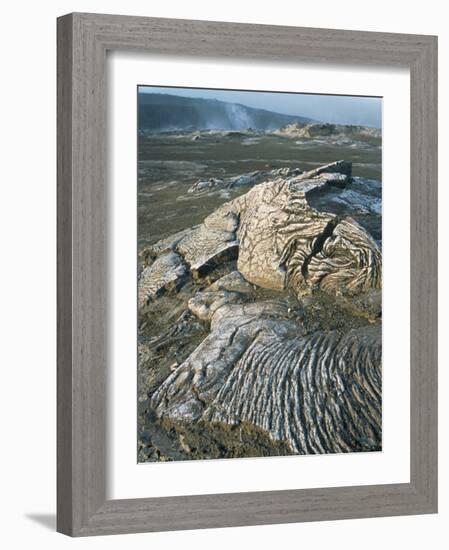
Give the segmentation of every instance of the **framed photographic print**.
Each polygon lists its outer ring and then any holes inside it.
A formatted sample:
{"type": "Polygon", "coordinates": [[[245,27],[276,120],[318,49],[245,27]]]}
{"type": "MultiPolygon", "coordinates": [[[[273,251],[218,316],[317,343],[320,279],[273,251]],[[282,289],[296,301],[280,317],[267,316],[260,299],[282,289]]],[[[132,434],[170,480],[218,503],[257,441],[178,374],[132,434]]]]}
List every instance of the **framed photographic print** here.
{"type": "Polygon", "coordinates": [[[436,37],[72,13],[58,20],[58,531],[74,536],[430,513],[437,511],[436,228],[436,83],[436,37]]]}

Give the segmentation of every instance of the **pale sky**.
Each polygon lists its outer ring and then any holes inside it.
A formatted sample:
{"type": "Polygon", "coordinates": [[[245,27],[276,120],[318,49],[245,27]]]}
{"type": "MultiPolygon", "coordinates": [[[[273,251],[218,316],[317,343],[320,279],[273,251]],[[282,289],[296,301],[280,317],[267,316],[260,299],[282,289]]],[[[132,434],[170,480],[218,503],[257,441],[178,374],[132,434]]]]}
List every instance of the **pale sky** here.
{"type": "Polygon", "coordinates": [[[382,99],[378,97],[371,97],[289,93],[198,89],[167,87],[153,87],[139,86],[139,92],[148,93],[164,93],[187,97],[198,97],[242,104],[251,107],[259,108],[281,113],[308,117],[321,122],[328,122],[342,124],[351,124],[371,126],[380,128],[382,121],[382,99]]]}

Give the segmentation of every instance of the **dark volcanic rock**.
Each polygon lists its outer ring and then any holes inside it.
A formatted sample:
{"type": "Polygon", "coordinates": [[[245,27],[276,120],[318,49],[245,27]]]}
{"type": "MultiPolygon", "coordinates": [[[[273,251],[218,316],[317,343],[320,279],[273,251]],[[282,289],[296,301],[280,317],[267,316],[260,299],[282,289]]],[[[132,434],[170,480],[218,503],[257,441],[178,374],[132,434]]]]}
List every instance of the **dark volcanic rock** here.
{"type": "Polygon", "coordinates": [[[171,283],[181,280],[186,275],[185,264],[195,278],[202,276],[213,267],[238,257],[236,266],[246,280],[263,288],[278,290],[293,289],[299,296],[318,287],[329,292],[353,294],[381,287],[381,252],[376,240],[377,234],[372,236],[351,214],[380,221],[380,200],[371,184],[367,184],[367,193],[363,193],[361,178],[353,183],[351,176],[351,164],[344,161],[338,161],[289,178],[291,173],[257,185],[245,194],[223,205],[208,216],[200,226],[180,232],[149,247],[152,254],[166,253],[142,272],[140,286],[144,297],[141,304],[171,283]]]}
{"type": "Polygon", "coordinates": [[[269,171],[255,171],[239,175],[240,176],[221,179],[212,177],[207,180],[199,180],[190,187],[187,192],[190,195],[203,195],[206,193],[214,193],[223,189],[233,189],[241,187],[252,186],[261,182],[273,180],[280,177],[296,176],[302,173],[299,169],[287,168],[274,169],[269,171]]]}
{"type": "Polygon", "coordinates": [[[343,161],[291,178],[281,178],[257,185],[244,195],[224,205],[216,212],[215,216],[233,216],[239,219],[237,234],[239,243],[238,270],[248,281],[265,288],[280,290],[292,288],[301,295],[306,290],[318,287],[334,292],[344,292],[355,293],[373,288],[381,288],[381,255],[377,244],[364,228],[350,217],[343,218],[332,213],[311,208],[308,196],[325,192],[328,187],[344,190],[349,180],[350,167],[343,161]]]}
{"type": "MultiPolygon", "coordinates": [[[[211,449],[204,430],[225,435],[227,426],[255,427],[254,437],[266,434],[264,450],[271,439],[276,451],[287,446],[291,453],[323,453],[379,450],[381,446],[381,280],[380,219],[381,189],[379,183],[352,177],[351,163],[338,161],[304,173],[288,169],[269,172],[271,177],[213,211],[200,225],[179,232],[148,247],[142,256],[149,264],[142,271],[139,284],[139,304],[142,309],[142,323],[150,322],[149,310],[165,299],[176,303],[177,320],[158,336],[141,344],[140,352],[148,365],[152,357],[159,362],[159,372],[148,381],[147,409],[154,414],[162,434],[168,425],[169,434],[161,436],[158,444],[142,439],[141,455],[155,461],[165,448],[171,457],[214,456],[215,451],[193,451],[198,442],[211,449]],[[175,353],[182,342],[181,356],[175,353]]],[[[235,431],[230,444],[234,450],[235,431]]]]}
{"type": "Polygon", "coordinates": [[[201,180],[197,182],[189,188],[188,193],[198,193],[209,192],[210,190],[214,190],[218,188],[221,188],[225,186],[225,182],[223,180],[215,178],[211,178],[208,180],[201,180]]]}
{"type": "Polygon", "coordinates": [[[139,279],[138,296],[139,306],[142,307],[147,303],[149,299],[156,297],[161,291],[170,287],[175,288],[187,274],[187,270],[183,259],[177,254],[173,252],[166,252],[157,258],[153,264],[143,270],[139,279]]]}
{"type": "Polygon", "coordinates": [[[159,416],[194,421],[203,420],[233,424],[249,422],[267,431],[273,439],[287,441],[295,453],[329,453],[380,449],[381,417],[381,335],[380,326],[350,331],[346,334],[316,332],[311,335],[302,335],[299,323],[290,318],[287,305],[281,302],[267,302],[233,305],[218,292],[214,308],[212,296],[200,296],[197,301],[206,300],[211,322],[211,333],[183,364],[178,367],[152,396],[151,405],[159,416]]]}

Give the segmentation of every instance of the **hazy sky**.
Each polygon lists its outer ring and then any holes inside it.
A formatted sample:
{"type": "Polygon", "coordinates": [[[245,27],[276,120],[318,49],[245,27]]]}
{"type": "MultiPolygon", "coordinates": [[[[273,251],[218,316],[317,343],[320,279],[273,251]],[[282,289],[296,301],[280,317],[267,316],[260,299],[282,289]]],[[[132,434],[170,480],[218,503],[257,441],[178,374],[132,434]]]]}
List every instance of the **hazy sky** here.
{"type": "Polygon", "coordinates": [[[237,91],[180,88],[146,87],[140,86],[138,92],[151,93],[165,93],[188,97],[199,97],[243,104],[250,107],[260,108],[282,113],[308,117],[318,121],[345,124],[357,124],[381,128],[382,112],[382,99],[377,97],[368,97],[310,94],[237,91]]]}

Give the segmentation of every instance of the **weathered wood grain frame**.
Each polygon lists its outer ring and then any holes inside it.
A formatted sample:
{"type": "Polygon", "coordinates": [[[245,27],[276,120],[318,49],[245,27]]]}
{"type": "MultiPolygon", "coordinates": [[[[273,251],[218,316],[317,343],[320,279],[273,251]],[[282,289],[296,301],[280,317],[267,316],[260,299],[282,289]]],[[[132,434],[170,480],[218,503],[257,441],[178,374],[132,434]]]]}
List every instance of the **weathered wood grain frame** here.
{"type": "Polygon", "coordinates": [[[57,530],[75,536],[281,523],[429,513],[437,512],[437,37],[430,36],[364,32],[75,13],[58,18],[58,447],[57,530]],[[149,53],[272,60],[400,66],[409,68],[411,75],[411,448],[411,483],[366,486],[118,500],[107,500],[105,467],[107,344],[107,197],[106,156],[106,54],[107,50],[132,50],[149,53]]]}

